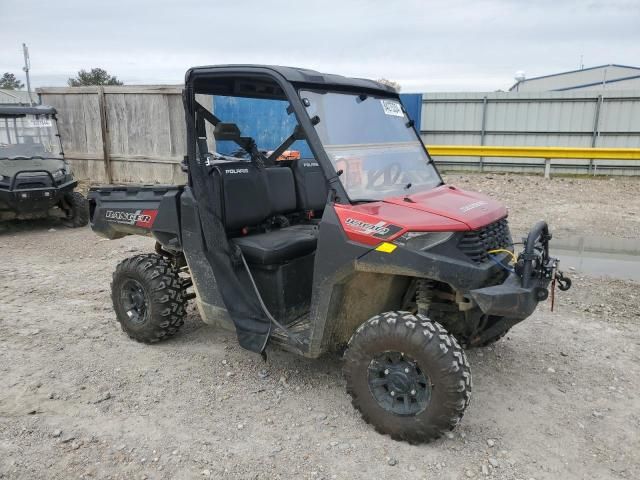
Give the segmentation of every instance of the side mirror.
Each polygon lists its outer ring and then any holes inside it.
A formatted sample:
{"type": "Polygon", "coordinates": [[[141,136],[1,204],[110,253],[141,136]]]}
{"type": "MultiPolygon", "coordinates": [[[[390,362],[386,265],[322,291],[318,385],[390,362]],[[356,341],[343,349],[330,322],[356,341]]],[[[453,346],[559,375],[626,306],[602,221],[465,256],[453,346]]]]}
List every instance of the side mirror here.
{"type": "Polygon", "coordinates": [[[232,123],[226,123],[220,122],[215,126],[214,131],[214,136],[216,140],[223,141],[236,141],[240,139],[241,135],[240,129],[236,124],[232,123]]]}

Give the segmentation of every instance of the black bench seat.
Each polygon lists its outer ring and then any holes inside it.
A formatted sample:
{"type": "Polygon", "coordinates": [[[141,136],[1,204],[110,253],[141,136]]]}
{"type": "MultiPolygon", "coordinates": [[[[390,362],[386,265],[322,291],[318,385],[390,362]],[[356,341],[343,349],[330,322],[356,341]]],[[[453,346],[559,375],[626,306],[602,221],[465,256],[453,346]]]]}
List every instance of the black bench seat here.
{"type": "Polygon", "coordinates": [[[248,263],[266,265],[284,263],[295,258],[309,254],[315,251],[317,240],[311,229],[306,230],[291,227],[255,234],[233,238],[232,242],[239,246],[248,263]]]}
{"type": "Polygon", "coordinates": [[[256,265],[269,265],[282,264],[314,252],[316,248],[318,231],[317,222],[312,222],[288,226],[261,233],[242,234],[271,218],[282,217],[297,211],[300,215],[322,210],[326,199],[326,187],[323,177],[318,178],[319,168],[315,162],[307,162],[299,167],[294,167],[300,179],[308,179],[297,189],[305,192],[301,198],[296,198],[296,184],[292,167],[281,165],[260,169],[247,161],[221,163],[217,168],[221,183],[221,192],[222,218],[231,242],[239,246],[248,263],[256,265]],[[315,187],[313,195],[308,191],[315,187]]]}

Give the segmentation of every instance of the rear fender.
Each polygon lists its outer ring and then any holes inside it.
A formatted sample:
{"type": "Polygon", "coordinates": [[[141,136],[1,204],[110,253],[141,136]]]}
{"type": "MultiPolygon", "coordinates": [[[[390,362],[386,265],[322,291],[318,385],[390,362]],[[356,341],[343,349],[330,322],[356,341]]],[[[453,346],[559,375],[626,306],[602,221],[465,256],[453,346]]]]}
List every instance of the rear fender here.
{"type": "Polygon", "coordinates": [[[181,213],[183,250],[189,269],[196,295],[197,304],[201,317],[205,323],[218,326],[230,330],[236,329],[227,311],[220,293],[213,270],[205,255],[205,247],[198,206],[190,188],[186,188],[180,198],[180,207],[181,213]]]}

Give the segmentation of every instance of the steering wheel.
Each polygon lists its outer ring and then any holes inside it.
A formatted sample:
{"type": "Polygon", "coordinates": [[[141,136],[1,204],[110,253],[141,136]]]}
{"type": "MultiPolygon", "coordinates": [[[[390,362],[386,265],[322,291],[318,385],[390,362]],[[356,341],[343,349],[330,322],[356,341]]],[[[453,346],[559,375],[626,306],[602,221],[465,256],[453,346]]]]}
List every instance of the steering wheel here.
{"type": "Polygon", "coordinates": [[[368,175],[367,188],[375,190],[379,190],[396,184],[399,179],[402,172],[402,168],[399,162],[393,162],[382,169],[376,170],[370,170],[368,175]]]}

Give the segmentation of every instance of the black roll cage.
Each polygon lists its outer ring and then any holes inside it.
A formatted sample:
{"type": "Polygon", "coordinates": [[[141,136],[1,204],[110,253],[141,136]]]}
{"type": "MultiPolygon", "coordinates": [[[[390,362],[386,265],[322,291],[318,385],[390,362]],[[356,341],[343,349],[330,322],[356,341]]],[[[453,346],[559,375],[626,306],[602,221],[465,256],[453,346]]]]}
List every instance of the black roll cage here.
{"type": "MultiPolygon", "coordinates": [[[[224,65],[191,68],[186,72],[183,98],[187,120],[187,155],[192,159],[205,145],[200,144],[196,149],[197,142],[202,142],[203,125],[198,125],[198,119],[205,117],[215,126],[220,120],[201,106],[195,99],[195,94],[221,95],[252,98],[262,98],[288,101],[290,106],[288,111],[296,116],[298,124],[293,133],[273,153],[268,160],[275,159],[297,139],[305,138],[315,158],[318,162],[333,194],[333,200],[339,204],[351,204],[348,194],[339,180],[339,176],[328,156],[298,93],[301,89],[341,92],[355,94],[372,94],[400,101],[400,97],[394,89],[370,80],[348,78],[335,75],[327,75],[312,71],[287,67],[248,65],[224,65]]],[[[242,137],[248,148],[255,148],[255,142],[251,143],[249,137],[242,137]]],[[[414,129],[417,139],[421,138],[414,123],[410,122],[410,127],[414,129]]],[[[433,160],[420,140],[429,161],[433,164],[433,160]]],[[[236,142],[251,154],[253,159],[254,154],[241,143],[236,142]]],[[[189,184],[191,184],[191,172],[189,172],[189,184]]]]}

